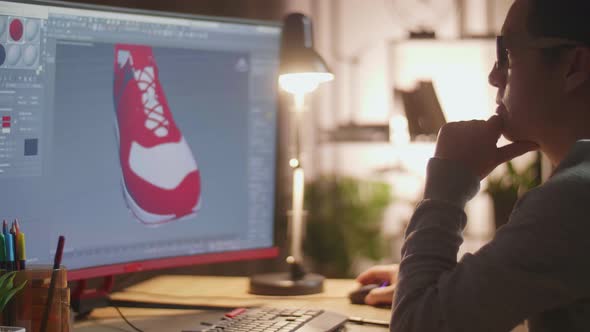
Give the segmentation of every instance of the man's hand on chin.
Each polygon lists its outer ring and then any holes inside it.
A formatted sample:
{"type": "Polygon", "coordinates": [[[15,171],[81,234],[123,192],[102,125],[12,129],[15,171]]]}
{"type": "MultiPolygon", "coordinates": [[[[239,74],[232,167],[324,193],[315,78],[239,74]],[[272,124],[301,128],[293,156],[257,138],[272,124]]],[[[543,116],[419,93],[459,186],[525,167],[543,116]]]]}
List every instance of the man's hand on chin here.
{"type": "Polygon", "coordinates": [[[439,133],[434,157],[460,162],[474,173],[480,180],[485,178],[489,173],[499,165],[523,154],[538,149],[538,145],[532,142],[522,141],[515,142],[499,148],[496,145],[502,133],[503,123],[500,116],[494,115],[486,121],[481,120],[477,120],[449,123],[442,127],[439,133]]]}

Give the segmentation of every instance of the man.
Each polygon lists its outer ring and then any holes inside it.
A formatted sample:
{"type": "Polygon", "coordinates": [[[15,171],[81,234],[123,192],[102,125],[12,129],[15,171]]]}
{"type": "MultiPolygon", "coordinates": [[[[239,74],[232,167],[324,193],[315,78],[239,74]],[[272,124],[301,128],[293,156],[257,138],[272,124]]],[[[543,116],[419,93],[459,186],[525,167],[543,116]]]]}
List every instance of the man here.
{"type": "MultiPolygon", "coordinates": [[[[408,227],[399,268],[384,266],[374,268],[358,276],[360,283],[373,283],[385,280],[396,282],[390,330],[397,332],[422,331],[509,331],[524,320],[528,320],[529,331],[590,331],[590,139],[590,114],[590,0],[516,0],[510,9],[498,40],[498,59],[489,76],[490,84],[498,88],[497,113],[488,120],[452,123],[441,128],[434,157],[429,163],[424,198],[417,208],[408,227]],[[474,254],[466,254],[458,263],[456,258],[466,220],[463,207],[479,190],[479,182],[498,165],[522,154],[537,149],[545,153],[555,168],[551,177],[545,184],[531,191],[517,203],[507,225],[501,228],[491,242],[474,254]],[[496,144],[501,134],[514,143],[497,149],[496,144]]],[[[375,304],[392,295],[392,288],[381,288],[368,295],[365,302],[375,304]]]]}

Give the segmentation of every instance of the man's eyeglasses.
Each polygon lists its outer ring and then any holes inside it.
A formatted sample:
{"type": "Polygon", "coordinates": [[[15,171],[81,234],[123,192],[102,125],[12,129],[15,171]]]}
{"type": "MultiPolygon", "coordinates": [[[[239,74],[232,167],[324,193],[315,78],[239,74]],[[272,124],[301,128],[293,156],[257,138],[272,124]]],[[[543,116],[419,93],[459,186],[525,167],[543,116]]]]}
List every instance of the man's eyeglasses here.
{"type": "Polygon", "coordinates": [[[582,42],[559,38],[553,38],[547,37],[534,39],[528,42],[520,43],[520,45],[509,45],[505,37],[506,36],[496,36],[496,66],[499,68],[505,68],[508,64],[508,49],[525,48],[545,49],[554,48],[559,48],[583,46],[589,46],[582,42]]]}

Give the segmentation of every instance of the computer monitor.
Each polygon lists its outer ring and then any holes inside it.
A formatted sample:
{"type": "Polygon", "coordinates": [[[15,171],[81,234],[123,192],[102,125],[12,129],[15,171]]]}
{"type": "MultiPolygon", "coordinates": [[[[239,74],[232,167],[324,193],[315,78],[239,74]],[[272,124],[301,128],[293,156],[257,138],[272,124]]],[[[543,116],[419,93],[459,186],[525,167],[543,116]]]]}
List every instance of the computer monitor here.
{"type": "Polygon", "coordinates": [[[51,263],[59,234],[67,238],[62,262],[68,269],[69,281],[135,271],[223,261],[275,257],[278,253],[274,240],[277,133],[277,78],[281,27],[279,23],[225,19],[78,5],[72,3],[41,1],[20,2],[0,1],[0,115],[2,122],[0,137],[0,219],[11,221],[17,217],[27,239],[27,263],[51,263]]]}

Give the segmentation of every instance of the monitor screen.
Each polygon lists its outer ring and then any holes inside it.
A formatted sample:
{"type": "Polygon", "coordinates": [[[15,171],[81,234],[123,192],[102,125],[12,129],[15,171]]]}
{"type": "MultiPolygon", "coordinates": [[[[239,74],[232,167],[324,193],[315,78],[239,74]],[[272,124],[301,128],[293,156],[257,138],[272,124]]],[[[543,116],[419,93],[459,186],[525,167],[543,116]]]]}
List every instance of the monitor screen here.
{"type": "Polygon", "coordinates": [[[277,254],[273,246],[277,121],[277,79],[281,27],[273,23],[123,11],[99,7],[75,8],[55,2],[16,3],[0,1],[0,115],[2,122],[0,137],[0,218],[10,222],[17,218],[26,237],[28,263],[51,263],[59,234],[66,236],[63,264],[70,270],[69,280],[140,270],[239,259],[271,257],[277,254]]]}

